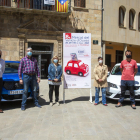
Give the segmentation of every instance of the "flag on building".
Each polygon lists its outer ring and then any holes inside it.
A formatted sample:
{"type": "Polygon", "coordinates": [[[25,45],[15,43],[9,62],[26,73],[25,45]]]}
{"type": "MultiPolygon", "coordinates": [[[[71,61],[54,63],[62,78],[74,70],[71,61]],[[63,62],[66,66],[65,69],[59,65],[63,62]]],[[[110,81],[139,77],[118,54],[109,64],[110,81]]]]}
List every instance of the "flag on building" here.
{"type": "Polygon", "coordinates": [[[57,11],[60,12],[68,12],[68,0],[57,0],[57,11]]]}

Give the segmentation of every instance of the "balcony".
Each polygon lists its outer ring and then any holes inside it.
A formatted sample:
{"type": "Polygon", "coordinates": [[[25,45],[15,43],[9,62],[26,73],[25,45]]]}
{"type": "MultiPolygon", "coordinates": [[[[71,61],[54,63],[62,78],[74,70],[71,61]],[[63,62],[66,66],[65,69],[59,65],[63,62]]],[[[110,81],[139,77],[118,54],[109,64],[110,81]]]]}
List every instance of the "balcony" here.
{"type": "MultiPolygon", "coordinates": [[[[58,12],[57,9],[57,0],[55,0],[55,5],[50,5],[44,4],[44,1],[46,0],[0,0],[0,7],[1,11],[4,7],[4,9],[6,8],[11,9],[9,8],[15,9],[19,9],[21,11],[26,9],[27,10],[31,10],[29,11],[33,10],[36,11],[34,10],[39,10],[43,11],[41,10],[47,11],[51,11],[58,12]]],[[[61,11],[61,13],[64,12],[70,13],[71,12],[70,8],[71,10],[70,6],[71,8],[70,3],[71,3],[70,0],[68,0],[68,8],[67,12],[66,10],[61,11]]],[[[64,6],[61,10],[64,8],[65,10],[64,6]]]]}

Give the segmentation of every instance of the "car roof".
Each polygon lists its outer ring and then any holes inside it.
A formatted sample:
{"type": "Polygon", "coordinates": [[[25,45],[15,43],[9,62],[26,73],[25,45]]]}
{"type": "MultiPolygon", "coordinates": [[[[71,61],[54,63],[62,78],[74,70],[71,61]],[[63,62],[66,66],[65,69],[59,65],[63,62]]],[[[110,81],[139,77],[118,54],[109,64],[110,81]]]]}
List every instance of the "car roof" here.
{"type": "Polygon", "coordinates": [[[20,63],[20,61],[5,61],[5,63],[20,63]]]}
{"type": "MultiPolygon", "coordinates": [[[[121,65],[121,63],[117,63],[117,64],[114,65],[117,66],[121,65]]],[[[137,63],[137,65],[140,65],[140,63],[137,63]]]]}
{"type": "Polygon", "coordinates": [[[72,63],[78,63],[82,61],[80,60],[76,61],[72,60],[70,60],[69,63],[71,62],[72,63]]]}

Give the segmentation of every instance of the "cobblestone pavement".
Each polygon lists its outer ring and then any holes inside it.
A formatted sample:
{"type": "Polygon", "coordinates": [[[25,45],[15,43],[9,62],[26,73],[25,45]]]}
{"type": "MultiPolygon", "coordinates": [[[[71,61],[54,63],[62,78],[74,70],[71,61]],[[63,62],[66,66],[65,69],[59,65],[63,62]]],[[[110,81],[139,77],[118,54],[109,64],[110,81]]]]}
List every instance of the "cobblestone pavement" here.
{"type": "MultiPolygon", "coordinates": [[[[101,104],[95,106],[89,102],[89,89],[72,89],[66,90],[66,104],[63,104],[62,100],[63,98],[62,89],[62,85],[60,91],[60,106],[54,105],[53,107],[49,106],[48,89],[48,85],[47,80],[42,80],[40,84],[40,97],[39,102],[42,106],[41,110],[40,108],[35,107],[32,101],[27,101],[27,108],[24,112],[20,110],[20,102],[2,103],[4,111],[4,113],[0,115],[0,140],[44,140],[95,140],[93,139],[100,140],[140,140],[140,103],[137,103],[137,109],[135,110],[131,109],[130,102],[125,102],[123,107],[119,108],[115,108],[116,101],[108,100],[108,107],[106,107],[101,104]]],[[[92,89],[93,95],[93,101],[94,99],[94,88],[92,89]]]]}

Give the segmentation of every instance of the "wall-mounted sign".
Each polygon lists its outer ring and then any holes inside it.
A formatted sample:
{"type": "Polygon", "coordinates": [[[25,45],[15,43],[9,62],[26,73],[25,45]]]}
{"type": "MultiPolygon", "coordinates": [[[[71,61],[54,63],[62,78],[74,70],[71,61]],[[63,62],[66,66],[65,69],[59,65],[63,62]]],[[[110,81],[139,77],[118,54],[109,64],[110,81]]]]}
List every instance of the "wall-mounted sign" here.
{"type": "Polygon", "coordinates": [[[44,0],[44,4],[51,5],[55,5],[55,0],[44,0]]]}
{"type": "Polygon", "coordinates": [[[93,44],[96,45],[98,44],[98,40],[93,40],[93,44]]]}

